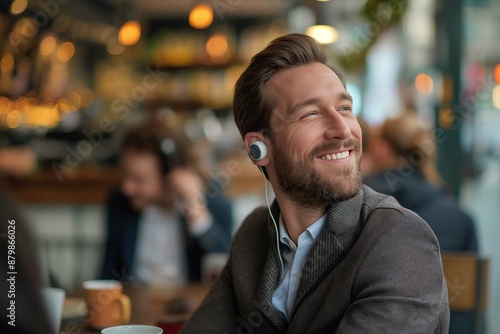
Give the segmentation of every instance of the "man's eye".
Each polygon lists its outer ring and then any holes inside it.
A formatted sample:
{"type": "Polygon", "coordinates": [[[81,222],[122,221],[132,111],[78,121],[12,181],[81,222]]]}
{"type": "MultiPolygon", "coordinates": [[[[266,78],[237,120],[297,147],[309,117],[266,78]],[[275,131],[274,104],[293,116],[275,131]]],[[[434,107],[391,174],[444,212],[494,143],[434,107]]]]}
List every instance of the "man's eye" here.
{"type": "Polygon", "coordinates": [[[343,106],[339,108],[339,110],[344,111],[350,111],[353,109],[349,106],[343,106]]]}
{"type": "Polygon", "coordinates": [[[310,112],[306,113],[299,118],[302,119],[310,117],[316,115],[316,112],[310,112]]]}

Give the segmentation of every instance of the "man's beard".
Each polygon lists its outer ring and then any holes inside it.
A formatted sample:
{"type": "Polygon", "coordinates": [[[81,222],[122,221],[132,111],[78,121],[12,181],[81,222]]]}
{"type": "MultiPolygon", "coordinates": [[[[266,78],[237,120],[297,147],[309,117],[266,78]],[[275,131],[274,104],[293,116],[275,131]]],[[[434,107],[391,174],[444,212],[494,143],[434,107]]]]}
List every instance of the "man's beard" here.
{"type": "Polygon", "coordinates": [[[313,164],[305,161],[291,161],[278,146],[271,140],[273,151],[273,160],[280,188],[290,199],[303,206],[309,208],[325,207],[329,204],[349,199],[358,194],[362,184],[362,179],[360,169],[360,152],[361,146],[359,140],[352,137],[345,141],[330,142],[314,149],[311,153],[311,162],[324,152],[338,151],[344,147],[352,147],[350,154],[358,155],[351,158],[357,159],[355,166],[349,163],[349,166],[341,165],[335,166],[335,171],[331,177],[319,175],[313,164]]]}

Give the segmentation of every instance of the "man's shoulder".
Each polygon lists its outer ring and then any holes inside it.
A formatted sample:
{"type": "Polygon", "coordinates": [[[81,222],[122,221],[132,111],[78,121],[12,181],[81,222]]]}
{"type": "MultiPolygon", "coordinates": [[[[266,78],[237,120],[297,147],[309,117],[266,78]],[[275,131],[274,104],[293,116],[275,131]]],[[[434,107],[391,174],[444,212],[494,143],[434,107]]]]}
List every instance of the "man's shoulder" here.
{"type": "Polygon", "coordinates": [[[376,192],[376,191],[365,185],[364,188],[364,195],[362,213],[361,215],[366,223],[376,223],[379,227],[384,226],[398,228],[414,228],[421,229],[425,232],[434,235],[428,224],[417,214],[411,210],[402,207],[394,197],[376,192]]]}
{"type": "Polygon", "coordinates": [[[411,234],[416,238],[422,238],[428,240],[433,244],[438,245],[437,240],[434,233],[425,220],[422,219],[419,215],[412,211],[401,206],[393,197],[379,193],[364,185],[364,198],[361,216],[365,223],[365,236],[370,235],[375,238],[390,231],[390,234],[411,234]]]}
{"type": "Polygon", "coordinates": [[[392,212],[395,215],[400,215],[404,217],[411,218],[420,217],[414,212],[401,206],[399,202],[392,196],[377,192],[365,184],[363,187],[363,208],[366,213],[370,214],[374,212],[379,210],[392,212]]]}

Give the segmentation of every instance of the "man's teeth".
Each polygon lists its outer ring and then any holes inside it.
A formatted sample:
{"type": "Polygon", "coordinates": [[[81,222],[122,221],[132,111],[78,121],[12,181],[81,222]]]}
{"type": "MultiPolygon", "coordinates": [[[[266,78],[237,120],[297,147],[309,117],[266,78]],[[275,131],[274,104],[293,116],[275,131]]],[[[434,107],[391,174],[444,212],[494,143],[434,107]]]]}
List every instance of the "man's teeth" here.
{"type": "Polygon", "coordinates": [[[349,151],[346,151],[342,152],[334,154],[327,154],[323,156],[320,157],[321,159],[326,160],[335,160],[347,158],[350,154],[349,151]]]}

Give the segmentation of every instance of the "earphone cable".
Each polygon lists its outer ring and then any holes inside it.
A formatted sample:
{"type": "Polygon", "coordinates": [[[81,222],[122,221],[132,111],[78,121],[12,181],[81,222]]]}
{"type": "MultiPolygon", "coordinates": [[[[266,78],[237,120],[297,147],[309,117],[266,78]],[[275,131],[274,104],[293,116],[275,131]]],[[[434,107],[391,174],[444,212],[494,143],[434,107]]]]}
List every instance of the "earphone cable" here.
{"type": "Polygon", "coordinates": [[[269,214],[274,224],[274,226],[276,234],[276,241],[278,256],[280,262],[281,268],[281,272],[283,275],[284,266],[283,261],[281,256],[279,240],[279,233],[278,226],[274,218],[271,210],[270,205],[268,194],[267,180],[261,166],[258,166],[264,178],[265,192],[266,201],[269,214]]]}

